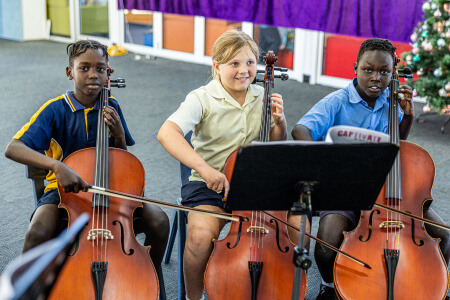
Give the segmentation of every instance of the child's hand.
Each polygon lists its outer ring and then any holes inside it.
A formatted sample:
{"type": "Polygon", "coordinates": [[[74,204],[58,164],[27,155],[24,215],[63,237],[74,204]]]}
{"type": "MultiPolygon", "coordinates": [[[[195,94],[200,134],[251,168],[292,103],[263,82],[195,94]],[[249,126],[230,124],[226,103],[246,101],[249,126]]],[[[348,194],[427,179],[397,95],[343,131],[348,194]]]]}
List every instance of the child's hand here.
{"type": "Polygon", "coordinates": [[[63,163],[58,161],[57,165],[52,169],[55,174],[57,181],[63,188],[66,193],[72,192],[77,193],[80,191],[88,191],[89,186],[80,176],[63,163]]]}
{"type": "Polygon", "coordinates": [[[413,116],[414,111],[412,97],[413,92],[412,91],[411,87],[407,85],[400,85],[398,91],[394,91],[394,93],[398,95],[398,101],[405,115],[413,116]]]}
{"type": "Polygon", "coordinates": [[[272,115],[276,126],[277,125],[278,125],[284,122],[285,122],[284,110],[282,97],[280,94],[274,93],[271,95],[271,99],[272,103],[271,105],[272,115]]]}
{"type": "Polygon", "coordinates": [[[222,173],[209,166],[208,166],[203,169],[199,170],[198,169],[199,174],[206,182],[208,188],[212,190],[217,192],[221,192],[225,189],[224,193],[224,197],[226,198],[228,194],[229,188],[229,183],[225,175],[222,173]]]}
{"type": "Polygon", "coordinates": [[[103,110],[104,115],[104,119],[108,126],[110,131],[111,135],[118,139],[124,138],[125,134],[121,121],[119,116],[114,108],[109,106],[105,106],[103,110]]]}

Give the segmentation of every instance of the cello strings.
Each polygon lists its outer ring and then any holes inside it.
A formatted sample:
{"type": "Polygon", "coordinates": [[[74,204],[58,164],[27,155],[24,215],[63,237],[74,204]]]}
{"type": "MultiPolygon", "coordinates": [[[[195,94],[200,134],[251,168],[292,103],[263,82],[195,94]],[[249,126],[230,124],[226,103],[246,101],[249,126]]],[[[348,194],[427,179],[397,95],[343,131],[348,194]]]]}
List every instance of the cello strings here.
{"type": "MultiPolygon", "coordinates": [[[[101,150],[102,148],[102,158],[101,162],[102,166],[101,171],[102,187],[106,187],[107,175],[107,168],[108,160],[107,162],[108,142],[108,127],[105,122],[104,118],[103,109],[106,105],[107,98],[109,94],[105,88],[104,90],[101,108],[102,107],[101,115],[102,114],[102,145],[101,150]]],[[[107,197],[103,195],[101,208],[101,215],[102,225],[101,227],[102,231],[101,252],[101,262],[106,261],[106,240],[105,238],[106,230],[104,222],[105,222],[106,198],[107,197]],[[104,254],[104,260],[103,257],[103,252],[104,254]]]]}

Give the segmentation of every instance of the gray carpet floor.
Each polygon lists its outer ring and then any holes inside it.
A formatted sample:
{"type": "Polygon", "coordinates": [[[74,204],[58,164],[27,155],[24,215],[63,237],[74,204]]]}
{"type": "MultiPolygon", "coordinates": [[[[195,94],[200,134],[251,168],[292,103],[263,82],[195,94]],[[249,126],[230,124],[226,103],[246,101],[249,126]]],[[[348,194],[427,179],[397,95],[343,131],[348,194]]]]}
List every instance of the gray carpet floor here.
{"type": "MultiPolygon", "coordinates": [[[[127,89],[113,89],[113,95],[119,100],[131,132],[136,142],[129,150],[143,162],[146,172],[146,183],[145,194],[150,198],[173,203],[179,195],[179,163],[169,155],[156,140],[157,132],[164,121],[179,105],[190,91],[207,83],[210,78],[209,66],[192,64],[162,59],[151,60],[145,59],[135,60],[133,53],[125,56],[111,58],[111,65],[115,70],[113,78],[121,77],[127,80],[127,89]]],[[[65,44],[47,41],[17,42],[0,39],[0,103],[2,107],[0,111],[0,148],[4,149],[12,137],[29,119],[45,101],[73,89],[73,83],[66,78],[65,71],[68,61],[65,49],[65,44]]],[[[0,272],[14,258],[21,253],[25,234],[34,205],[31,183],[25,176],[25,167],[11,161],[0,155],[0,248],[0,272]]],[[[436,174],[432,192],[434,199],[433,207],[448,224],[450,220],[450,124],[444,134],[439,133],[446,116],[426,116],[423,124],[414,123],[410,135],[409,140],[423,146],[432,156],[436,166],[436,174]]],[[[336,89],[317,85],[313,86],[290,80],[286,82],[276,82],[275,91],[283,95],[289,132],[297,121],[320,99],[336,89]]],[[[177,291],[177,244],[169,264],[162,264],[168,299],[176,299],[177,291]]],[[[308,274],[308,286],[307,299],[315,299],[321,281],[314,263],[308,274]]],[[[416,114],[421,113],[423,104],[416,104],[416,114]]],[[[317,218],[314,218],[312,233],[317,231],[317,218]]],[[[166,209],[167,214],[172,218],[172,211],[166,209]]]]}

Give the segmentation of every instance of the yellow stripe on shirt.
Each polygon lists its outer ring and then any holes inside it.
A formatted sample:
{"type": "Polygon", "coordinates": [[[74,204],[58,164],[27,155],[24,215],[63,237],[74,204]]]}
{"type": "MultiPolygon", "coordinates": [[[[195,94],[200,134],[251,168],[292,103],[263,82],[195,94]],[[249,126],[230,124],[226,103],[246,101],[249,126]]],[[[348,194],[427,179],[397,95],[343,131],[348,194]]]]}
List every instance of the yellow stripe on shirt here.
{"type": "MultiPolygon", "coordinates": [[[[45,151],[45,155],[52,158],[57,160],[60,161],[62,160],[63,154],[61,146],[53,139],[52,139],[50,143],[50,145],[49,149],[45,151]]],[[[46,179],[49,183],[45,188],[44,192],[57,188],[57,183],[55,174],[50,170],[46,177],[46,179]]]]}
{"type": "Polygon", "coordinates": [[[14,135],[13,139],[20,139],[21,136],[27,131],[30,126],[37,118],[42,111],[51,103],[64,98],[64,96],[59,96],[59,97],[52,99],[48,101],[33,115],[28,123],[27,123],[14,135]]]}
{"type": "Polygon", "coordinates": [[[88,108],[84,109],[85,123],[86,129],[87,141],[89,137],[88,136],[88,123],[87,116],[88,112],[92,110],[94,108],[92,107],[93,108],[88,108]]]}

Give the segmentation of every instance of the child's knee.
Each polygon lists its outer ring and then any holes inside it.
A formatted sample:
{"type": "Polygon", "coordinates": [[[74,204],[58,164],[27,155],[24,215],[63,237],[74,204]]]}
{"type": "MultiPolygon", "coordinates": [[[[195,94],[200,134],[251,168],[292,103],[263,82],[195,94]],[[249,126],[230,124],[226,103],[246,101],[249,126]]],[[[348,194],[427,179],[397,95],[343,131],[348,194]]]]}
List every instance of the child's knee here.
{"type": "Polygon", "coordinates": [[[168,237],[170,230],[170,223],[166,213],[161,210],[153,213],[151,218],[150,219],[147,223],[152,234],[154,236],[161,238],[168,238],[168,237]]]}
{"type": "Polygon", "coordinates": [[[36,245],[51,239],[52,238],[56,236],[56,230],[57,232],[56,223],[52,222],[46,222],[46,220],[33,220],[28,227],[26,237],[27,235],[27,240],[31,242],[34,245],[36,245]]]}
{"type": "Polygon", "coordinates": [[[187,235],[186,244],[186,248],[193,252],[202,252],[206,251],[212,247],[212,240],[217,237],[216,236],[209,228],[195,227],[191,229],[190,229],[187,235]]]}

